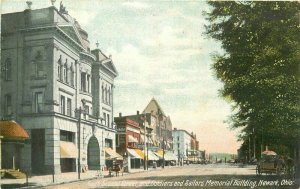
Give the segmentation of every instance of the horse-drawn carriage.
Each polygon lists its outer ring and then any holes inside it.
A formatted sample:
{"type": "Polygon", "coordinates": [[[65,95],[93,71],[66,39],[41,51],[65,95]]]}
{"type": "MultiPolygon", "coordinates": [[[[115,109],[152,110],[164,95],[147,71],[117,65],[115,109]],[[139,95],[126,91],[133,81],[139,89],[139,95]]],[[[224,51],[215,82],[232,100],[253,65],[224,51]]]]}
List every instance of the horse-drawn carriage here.
{"type": "Polygon", "coordinates": [[[258,163],[256,169],[256,174],[259,175],[264,174],[262,173],[268,174],[272,174],[281,175],[286,174],[292,176],[294,176],[295,172],[293,161],[291,158],[285,158],[285,159],[279,156],[273,151],[266,151],[262,152],[261,160],[258,163]]]}

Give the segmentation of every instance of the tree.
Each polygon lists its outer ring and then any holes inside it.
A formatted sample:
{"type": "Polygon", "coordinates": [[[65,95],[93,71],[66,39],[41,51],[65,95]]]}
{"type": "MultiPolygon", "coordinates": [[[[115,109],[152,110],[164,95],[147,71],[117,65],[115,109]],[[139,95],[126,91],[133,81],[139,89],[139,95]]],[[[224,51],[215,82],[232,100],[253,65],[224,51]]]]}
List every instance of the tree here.
{"type": "Polygon", "coordinates": [[[210,12],[205,14],[209,23],[206,27],[206,34],[211,37],[221,42],[224,54],[215,54],[213,68],[216,73],[217,78],[223,82],[224,86],[221,90],[222,96],[229,99],[235,103],[234,107],[235,111],[231,117],[231,124],[232,128],[243,127],[242,131],[239,139],[245,142],[251,137],[255,137],[257,141],[257,150],[259,150],[261,144],[270,146],[275,150],[280,150],[284,145],[291,156],[293,150],[299,142],[300,136],[300,82],[299,78],[300,70],[300,29],[299,25],[300,15],[300,2],[243,2],[209,1],[208,3],[212,8],[210,12]]]}

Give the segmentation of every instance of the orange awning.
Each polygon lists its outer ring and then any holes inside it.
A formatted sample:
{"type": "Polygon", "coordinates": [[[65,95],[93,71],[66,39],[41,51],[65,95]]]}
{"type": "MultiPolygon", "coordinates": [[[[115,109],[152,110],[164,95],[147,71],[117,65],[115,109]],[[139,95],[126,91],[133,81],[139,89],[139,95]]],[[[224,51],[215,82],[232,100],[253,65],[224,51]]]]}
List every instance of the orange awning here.
{"type": "Polygon", "coordinates": [[[29,136],[27,132],[21,125],[16,122],[12,120],[10,121],[0,121],[0,136],[3,136],[3,138],[14,139],[19,139],[23,140],[29,138],[29,136]]]}

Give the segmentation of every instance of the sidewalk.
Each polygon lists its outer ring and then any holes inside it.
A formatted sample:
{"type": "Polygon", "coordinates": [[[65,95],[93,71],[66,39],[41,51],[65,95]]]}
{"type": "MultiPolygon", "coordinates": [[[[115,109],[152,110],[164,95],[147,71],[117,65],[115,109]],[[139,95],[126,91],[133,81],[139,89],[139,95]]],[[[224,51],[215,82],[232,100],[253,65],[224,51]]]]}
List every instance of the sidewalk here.
{"type": "MultiPolygon", "coordinates": [[[[53,176],[51,175],[33,176],[29,178],[28,179],[28,186],[26,180],[27,179],[1,179],[0,182],[0,189],[11,188],[40,188],[44,186],[60,184],[74,182],[78,181],[78,173],[76,172],[72,172],[68,173],[63,173],[54,175],[54,183],[53,180],[53,176]]],[[[107,171],[102,171],[102,172],[90,170],[85,173],[81,173],[80,176],[81,180],[89,180],[99,178],[103,178],[109,177],[109,172],[107,171]]],[[[156,169],[150,168],[147,170],[142,169],[144,168],[136,169],[132,169],[129,174],[124,172],[123,175],[130,174],[138,173],[139,172],[150,171],[161,170],[161,167],[160,167],[156,169]]],[[[122,176],[122,173],[120,172],[119,176],[122,176]]],[[[115,176],[115,173],[113,173],[113,176],[115,176]]],[[[168,168],[170,167],[165,167],[168,168]]]]}

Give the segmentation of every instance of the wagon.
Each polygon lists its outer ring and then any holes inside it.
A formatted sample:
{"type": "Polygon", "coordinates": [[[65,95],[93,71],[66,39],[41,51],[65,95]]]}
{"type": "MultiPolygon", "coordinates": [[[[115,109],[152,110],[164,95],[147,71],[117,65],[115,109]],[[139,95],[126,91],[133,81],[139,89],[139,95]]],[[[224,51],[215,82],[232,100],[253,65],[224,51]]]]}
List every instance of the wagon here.
{"type": "Polygon", "coordinates": [[[262,173],[269,174],[275,174],[280,175],[285,173],[285,164],[283,159],[280,159],[278,155],[273,151],[266,151],[262,152],[261,160],[258,163],[256,169],[256,174],[259,175],[264,174],[262,173]]]}

